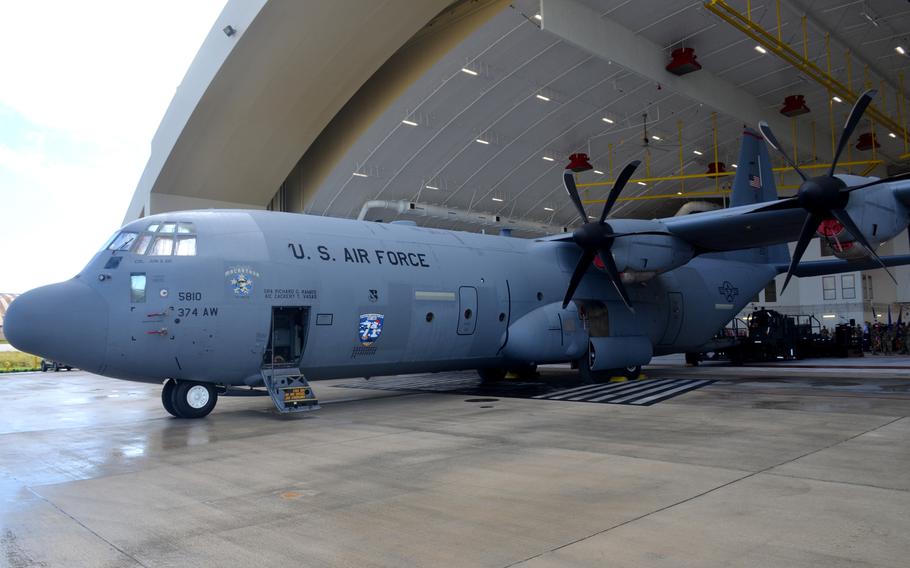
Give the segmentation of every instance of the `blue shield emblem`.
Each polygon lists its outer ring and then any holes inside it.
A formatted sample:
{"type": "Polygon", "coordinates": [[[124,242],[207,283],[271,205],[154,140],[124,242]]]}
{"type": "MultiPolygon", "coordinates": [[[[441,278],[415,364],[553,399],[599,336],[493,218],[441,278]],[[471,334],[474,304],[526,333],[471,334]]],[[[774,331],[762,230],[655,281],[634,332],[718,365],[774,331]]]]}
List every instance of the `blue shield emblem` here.
{"type": "Polygon", "coordinates": [[[379,337],[381,333],[384,319],[384,314],[361,314],[359,320],[359,339],[362,346],[371,346],[379,337]]]}

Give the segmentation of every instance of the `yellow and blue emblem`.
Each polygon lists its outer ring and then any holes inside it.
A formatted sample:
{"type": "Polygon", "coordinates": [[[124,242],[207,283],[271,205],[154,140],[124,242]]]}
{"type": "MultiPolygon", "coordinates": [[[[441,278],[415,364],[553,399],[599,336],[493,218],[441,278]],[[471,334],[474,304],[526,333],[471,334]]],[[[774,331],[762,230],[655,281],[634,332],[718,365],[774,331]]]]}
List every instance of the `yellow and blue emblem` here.
{"type": "Polygon", "coordinates": [[[359,320],[359,339],[362,346],[371,346],[379,337],[381,333],[384,319],[384,315],[373,313],[371,314],[361,314],[359,320]]]}

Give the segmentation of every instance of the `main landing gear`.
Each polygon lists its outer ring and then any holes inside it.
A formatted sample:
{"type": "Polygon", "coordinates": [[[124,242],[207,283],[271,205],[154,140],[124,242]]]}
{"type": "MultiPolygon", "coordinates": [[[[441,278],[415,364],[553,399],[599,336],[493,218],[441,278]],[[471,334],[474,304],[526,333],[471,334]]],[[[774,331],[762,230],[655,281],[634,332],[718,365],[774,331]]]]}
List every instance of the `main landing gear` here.
{"type": "Polygon", "coordinates": [[[201,418],[207,416],[216,405],[218,396],[215,386],[211,384],[188,381],[182,381],[178,382],[169,378],[165,383],[162,392],[162,403],[166,411],[177,418],[201,418]]]}

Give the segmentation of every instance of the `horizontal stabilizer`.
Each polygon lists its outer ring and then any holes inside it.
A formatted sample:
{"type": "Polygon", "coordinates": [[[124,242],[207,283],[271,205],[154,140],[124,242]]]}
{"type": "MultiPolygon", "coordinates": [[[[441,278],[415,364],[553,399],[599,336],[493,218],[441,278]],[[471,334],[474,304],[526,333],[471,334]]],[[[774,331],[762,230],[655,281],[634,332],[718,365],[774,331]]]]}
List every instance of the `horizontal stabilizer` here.
{"type": "MultiPolygon", "coordinates": [[[[869,270],[883,267],[875,258],[866,258],[859,260],[826,260],[802,262],[797,266],[793,273],[796,277],[808,277],[842,273],[860,270],[869,270]]],[[[885,267],[910,265],[910,255],[881,256],[881,260],[885,267]]],[[[778,273],[787,272],[789,266],[785,264],[776,264],[778,273]]]]}

